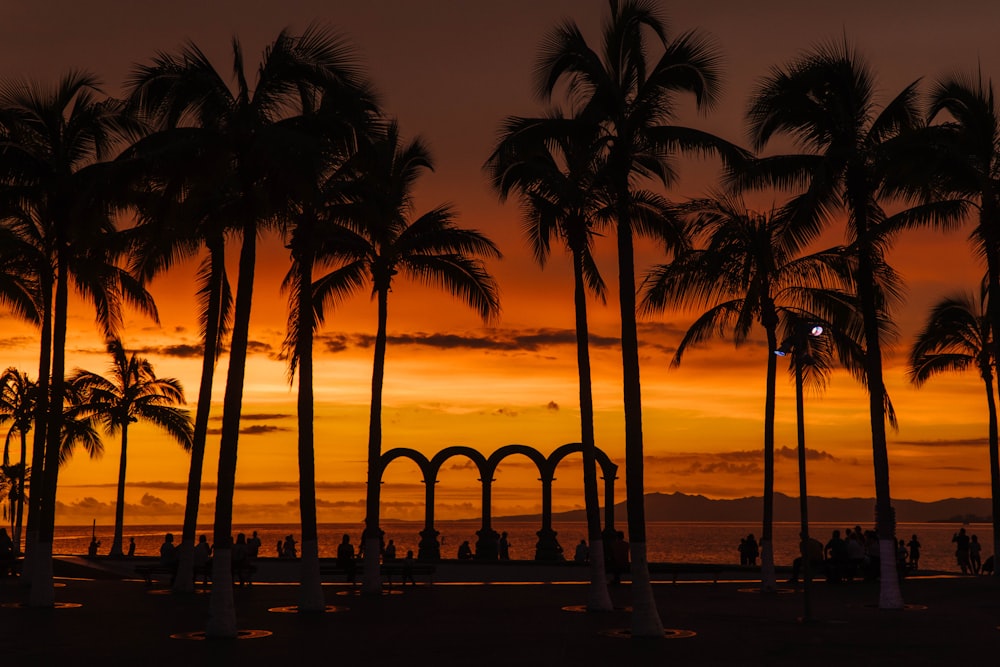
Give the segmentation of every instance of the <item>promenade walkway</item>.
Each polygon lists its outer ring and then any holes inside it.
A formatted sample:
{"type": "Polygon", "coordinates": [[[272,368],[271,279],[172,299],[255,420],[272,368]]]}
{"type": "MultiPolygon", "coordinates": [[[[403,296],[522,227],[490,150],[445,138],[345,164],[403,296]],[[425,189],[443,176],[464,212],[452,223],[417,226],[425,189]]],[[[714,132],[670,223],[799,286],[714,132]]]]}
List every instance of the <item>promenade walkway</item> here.
{"type": "MultiPolygon", "coordinates": [[[[312,615],[287,610],[296,604],[295,584],[263,582],[234,590],[240,630],[261,631],[262,637],[225,641],[210,641],[175,637],[204,630],[208,612],[209,594],[175,595],[137,580],[59,578],[54,609],[29,609],[19,604],[25,593],[16,580],[0,580],[0,641],[5,665],[73,664],[111,666],[281,665],[306,662],[359,665],[460,665],[464,667],[528,665],[786,665],[940,665],[976,661],[992,665],[1000,655],[1000,580],[946,576],[903,581],[906,610],[893,612],[876,609],[877,585],[858,582],[834,586],[818,581],[812,588],[812,623],[802,623],[802,594],[787,587],[775,595],[761,596],[754,581],[653,585],[663,624],[670,629],[689,631],[687,637],[641,641],[621,637],[629,625],[630,585],[611,587],[617,611],[597,614],[573,610],[586,602],[587,586],[579,583],[434,583],[372,598],[355,595],[346,584],[325,584],[330,612],[312,615]]],[[[531,579],[532,570],[525,567],[523,580],[531,579]]]]}

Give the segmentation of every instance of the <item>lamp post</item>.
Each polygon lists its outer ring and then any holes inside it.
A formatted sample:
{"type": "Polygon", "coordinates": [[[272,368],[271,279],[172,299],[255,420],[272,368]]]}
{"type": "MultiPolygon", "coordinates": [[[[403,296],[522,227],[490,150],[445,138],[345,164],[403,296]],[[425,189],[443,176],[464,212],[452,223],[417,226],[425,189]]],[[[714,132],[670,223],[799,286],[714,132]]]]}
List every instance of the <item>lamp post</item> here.
{"type": "Polygon", "coordinates": [[[800,509],[800,549],[803,571],[803,622],[809,622],[811,618],[811,605],[810,598],[811,576],[810,541],[808,526],[808,513],[803,389],[803,365],[810,360],[808,337],[817,338],[823,335],[824,329],[821,325],[800,323],[795,328],[795,332],[785,340],[775,354],[779,356],[785,356],[791,351],[795,378],[796,398],[797,448],[800,509]]]}

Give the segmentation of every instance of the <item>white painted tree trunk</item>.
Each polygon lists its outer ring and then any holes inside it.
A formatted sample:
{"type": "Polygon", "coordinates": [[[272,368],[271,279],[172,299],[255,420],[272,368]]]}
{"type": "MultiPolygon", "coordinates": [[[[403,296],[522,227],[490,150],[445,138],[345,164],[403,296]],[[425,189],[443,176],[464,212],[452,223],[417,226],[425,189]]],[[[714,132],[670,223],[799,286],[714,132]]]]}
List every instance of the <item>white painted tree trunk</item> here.
{"type": "Polygon", "coordinates": [[[897,549],[896,542],[891,539],[880,539],[879,543],[880,561],[880,586],[879,609],[902,610],[904,606],[900,587],[896,561],[897,549]]]}
{"type": "Polygon", "coordinates": [[[773,551],[773,541],[762,539],[760,543],[761,573],[761,593],[771,593],[776,592],[777,588],[776,581],[776,575],[773,551]]]}
{"type": "Polygon", "coordinates": [[[605,569],[603,540],[597,538],[589,546],[591,578],[588,594],[587,610],[603,612],[613,611],[613,605],[608,588],[607,577],[605,569]]]}
{"type": "Polygon", "coordinates": [[[32,550],[34,554],[31,570],[30,588],[28,606],[33,607],[53,607],[55,603],[54,594],[52,547],[51,543],[36,542],[32,550]]]}
{"type": "Polygon", "coordinates": [[[33,581],[31,579],[34,561],[37,557],[37,530],[33,530],[29,528],[25,535],[25,547],[21,573],[22,581],[27,582],[33,581]]]}
{"type": "Polygon", "coordinates": [[[194,592],[193,551],[193,540],[182,540],[180,544],[177,548],[178,561],[176,574],[174,582],[172,586],[172,592],[182,594],[190,594],[194,592]]]}
{"type": "Polygon", "coordinates": [[[237,638],[238,632],[234,599],[232,569],[232,549],[216,547],[213,557],[212,582],[209,610],[209,616],[206,633],[209,638],[232,639],[237,638]]]}
{"type": "Polygon", "coordinates": [[[649,576],[646,543],[630,542],[632,606],[632,622],[631,631],[632,637],[663,637],[664,629],[657,610],[649,576]]]}
{"type": "Polygon", "coordinates": [[[362,594],[378,595],[381,594],[381,579],[379,557],[380,559],[380,540],[378,536],[365,538],[365,551],[363,563],[362,594]]]}
{"type": "Polygon", "coordinates": [[[299,612],[321,612],[325,610],[325,600],[320,573],[318,549],[318,540],[304,540],[301,544],[301,572],[298,607],[299,612]]]}

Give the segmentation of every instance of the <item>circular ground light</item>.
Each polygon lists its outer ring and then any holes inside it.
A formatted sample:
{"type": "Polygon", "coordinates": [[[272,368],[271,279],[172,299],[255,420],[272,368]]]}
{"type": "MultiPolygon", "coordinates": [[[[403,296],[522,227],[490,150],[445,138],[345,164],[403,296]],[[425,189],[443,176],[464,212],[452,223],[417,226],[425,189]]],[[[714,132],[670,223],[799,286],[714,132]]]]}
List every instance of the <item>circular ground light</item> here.
{"type": "Polygon", "coordinates": [[[55,582],[54,584],[53,582],[53,587],[58,588],[62,588],[66,587],[66,584],[62,582],[55,582]]]}
{"type": "MultiPolygon", "coordinates": [[[[664,638],[669,639],[677,639],[694,637],[697,633],[694,631],[679,629],[664,629],[664,638]]],[[[612,629],[599,632],[603,635],[616,638],[632,639],[632,633],[630,629],[612,629]]]]}
{"type": "Polygon", "coordinates": [[[779,588],[769,592],[765,593],[759,588],[739,588],[737,592],[746,593],[768,594],[772,593],[783,594],[794,593],[796,589],[786,588],[779,588]]]}
{"type": "MultiPolygon", "coordinates": [[[[274,607],[268,609],[269,612],[282,613],[298,613],[299,609],[298,605],[290,605],[286,606],[274,607]]],[[[344,612],[349,611],[349,607],[330,605],[326,605],[323,611],[327,613],[344,612]]]]}
{"type": "MultiPolygon", "coordinates": [[[[561,608],[563,611],[576,612],[588,612],[587,605],[568,605],[561,608]]],[[[614,607],[612,611],[617,612],[622,611],[631,613],[632,609],[629,605],[624,607],[614,607]]]]}
{"type": "MultiPolygon", "coordinates": [[[[82,603],[60,602],[55,602],[52,607],[55,609],[78,608],[82,606],[82,603]]],[[[11,602],[9,603],[4,603],[0,606],[7,608],[35,608],[37,607],[32,607],[25,603],[21,602],[11,602]]],[[[42,608],[41,606],[36,608],[42,608]]]]}
{"type": "MultiPolygon", "coordinates": [[[[250,639],[266,637],[272,635],[272,631],[260,630],[238,630],[236,639],[250,639]]],[[[175,639],[204,640],[209,639],[205,631],[198,631],[197,632],[177,633],[170,635],[170,638],[175,639]]]]}
{"type": "MultiPolygon", "coordinates": [[[[152,595],[168,595],[173,594],[173,591],[170,589],[151,589],[146,592],[152,595]]],[[[198,588],[191,591],[195,594],[208,594],[212,591],[209,589],[204,589],[198,588]]]]}
{"type": "MultiPolygon", "coordinates": [[[[339,591],[335,594],[342,596],[359,596],[363,595],[361,591],[357,589],[353,589],[351,590],[339,591]]],[[[393,589],[388,590],[382,590],[380,595],[395,595],[402,594],[403,590],[393,589]]]]}

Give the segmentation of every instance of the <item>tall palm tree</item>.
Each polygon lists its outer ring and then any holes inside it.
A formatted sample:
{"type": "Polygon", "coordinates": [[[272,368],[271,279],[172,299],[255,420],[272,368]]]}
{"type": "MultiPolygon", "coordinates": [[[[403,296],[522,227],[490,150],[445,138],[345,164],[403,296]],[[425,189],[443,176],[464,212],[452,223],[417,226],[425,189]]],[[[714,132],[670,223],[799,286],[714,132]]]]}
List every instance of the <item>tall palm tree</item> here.
{"type": "Polygon", "coordinates": [[[109,378],[87,370],[77,370],[69,379],[73,392],[80,397],[75,403],[75,411],[82,415],[92,416],[103,425],[105,432],[113,436],[120,434],[121,448],[118,477],[114,534],[109,556],[114,557],[124,556],[122,551],[129,424],[145,420],[161,428],[174,439],[187,451],[191,449],[192,427],[188,411],[174,406],[185,403],[182,387],[177,379],[157,377],[151,363],[135,354],[128,355],[119,339],[108,341],[107,350],[112,357],[109,378]]]}
{"type": "MultiPolygon", "coordinates": [[[[986,287],[988,294],[1000,294],[1000,118],[991,81],[984,81],[981,73],[977,76],[954,76],[937,81],[930,93],[931,102],[928,115],[932,121],[943,117],[947,119],[931,128],[939,158],[945,162],[933,174],[943,180],[943,187],[968,201],[979,209],[972,237],[977,251],[986,261],[986,287]]],[[[1000,340],[1000,300],[986,299],[986,316],[990,324],[991,355],[995,362],[1000,355],[996,346],[1000,340]]],[[[995,525],[1000,512],[1000,494],[994,480],[993,493],[993,514],[995,525]]],[[[995,456],[995,443],[991,441],[991,479],[995,480],[1000,473],[995,456]]],[[[994,529],[994,553],[1000,553],[1000,531],[994,529]]],[[[1000,569],[994,575],[1000,576],[1000,569]]]]}
{"type": "Polygon", "coordinates": [[[315,476],[314,437],[313,345],[314,331],[325,321],[325,303],[315,296],[313,282],[316,272],[331,268],[338,260],[363,258],[367,247],[357,235],[346,230],[327,214],[328,208],[341,202],[343,185],[348,181],[352,158],[356,153],[357,138],[368,131],[367,123],[355,119],[341,126],[339,132],[335,127],[342,119],[331,118],[332,123],[317,138],[328,143],[309,181],[302,184],[303,188],[289,217],[286,232],[292,263],[281,288],[289,293],[289,317],[284,352],[289,361],[289,379],[293,382],[298,371],[297,408],[298,424],[299,499],[301,523],[301,581],[298,608],[300,612],[322,612],[325,608],[319,557],[315,476]]]}
{"type": "Polygon", "coordinates": [[[381,532],[379,528],[382,430],[381,411],[387,333],[388,299],[394,276],[399,272],[422,283],[441,287],[470,306],[488,323],[499,316],[498,286],[483,265],[482,258],[500,258],[501,254],[493,242],[479,232],[457,226],[454,212],[445,204],[413,218],[413,189],[416,179],[423,170],[433,168],[430,155],[420,139],[403,144],[396,123],[392,122],[371,141],[362,144],[357,155],[357,177],[343,187],[343,205],[332,207],[329,212],[356,240],[344,242],[365,251],[358,259],[348,261],[316,281],[314,298],[321,302],[334,302],[370,282],[378,313],[377,331],[375,339],[368,449],[368,464],[363,592],[376,595],[381,589],[379,570],[381,532]]]}
{"type": "Polygon", "coordinates": [[[780,211],[757,212],[748,209],[739,196],[718,194],[711,198],[694,201],[685,207],[694,237],[706,243],[705,248],[688,251],[670,264],[654,267],[644,279],[641,312],[661,312],[679,303],[695,307],[709,306],[687,330],[670,364],[679,366],[686,349],[715,335],[731,335],[737,347],[747,341],[755,325],[761,326],[766,336],[766,369],[763,456],[764,461],[763,518],[761,537],[761,592],[775,592],[776,586],[773,552],[773,514],[775,411],[777,359],[773,352],[779,348],[779,325],[790,316],[801,317],[803,312],[813,313],[813,317],[830,319],[833,313],[843,309],[846,299],[842,289],[849,286],[851,265],[845,254],[836,248],[803,257],[801,236],[780,211]]]}
{"type": "Polygon", "coordinates": [[[691,93],[700,109],[712,107],[719,90],[718,57],[708,39],[696,32],[687,32],[669,40],[654,3],[648,0],[609,0],[610,12],[603,29],[604,39],[599,52],[589,46],[575,23],[568,22],[554,30],[544,42],[537,68],[537,89],[546,102],[557,88],[565,82],[567,98],[579,104],[581,114],[600,126],[607,168],[607,180],[616,224],[622,340],[627,502],[633,597],[632,636],[662,636],[663,629],[655,604],[649,579],[646,540],[643,475],[643,447],[633,236],[654,231],[648,220],[635,216],[633,180],[650,177],[668,185],[677,178],[671,160],[677,152],[718,153],[731,157],[739,153],[729,144],[705,132],[668,124],[675,116],[674,94],[691,93]],[[647,63],[648,33],[663,52],[655,62],[647,63]]]}
{"type": "Polygon", "coordinates": [[[31,380],[25,373],[14,367],[8,367],[0,377],[0,426],[10,422],[4,442],[2,464],[6,475],[13,483],[10,496],[12,503],[11,511],[12,537],[17,553],[20,553],[27,479],[30,469],[27,462],[27,446],[28,434],[34,423],[37,392],[37,383],[31,380]],[[11,441],[16,435],[20,444],[19,464],[14,465],[10,464],[9,449],[11,441]]]}
{"type": "Polygon", "coordinates": [[[201,492],[202,474],[216,367],[219,358],[224,351],[232,322],[232,293],[225,266],[225,224],[219,217],[220,200],[225,199],[216,186],[216,177],[225,167],[206,157],[196,138],[181,132],[159,131],[138,141],[119,156],[135,175],[133,208],[139,223],[130,231],[131,272],[147,281],[168,271],[180,260],[203,253],[196,275],[197,310],[202,351],[202,366],[196,410],[181,540],[178,549],[177,573],[171,590],[178,593],[194,593],[193,556],[201,492]]]}
{"type": "Polygon", "coordinates": [[[572,257],[579,385],[584,491],[590,553],[591,575],[587,609],[593,611],[609,611],[613,609],[607,585],[596,466],[593,399],[589,349],[589,331],[587,317],[587,287],[603,302],[605,298],[605,286],[592,255],[595,228],[606,211],[607,200],[599,183],[598,152],[592,144],[597,135],[594,127],[578,119],[564,119],[557,114],[550,118],[508,118],[504,123],[499,142],[486,164],[492,184],[503,202],[515,191],[521,202],[524,219],[523,231],[539,264],[545,266],[553,238],[565,244],[572,257]]]}
{"type": "Polygon", "coordinates": [[[258,234],[274,225],[301,179],[297,169],[317,147],[314,136],[305,130],[317,99],[339,100],[346,104],[367,105],[369,96],[361,79],[353,50],[337,33],[312,25],[298,36],[284,29],[265,50],[253,86],[249,82],[239,39],[232,39],[234,91],[201,50],[190,42],[177,54],[159,54],[151,64],[136,68],[129,85],[130,98],[136,107],[151,117],[163,119],[169,133],[185,135],[202,147],[206,159],[223,166],[215,178],[221,196],[218,209],[219,219],[242,236],[222,423],[214,531],[213,586],[207,635],[220,638],[236,638],[237,627],[231,580],[233,498],[258,234]]]}
{"type": "Polygon", "coordinates": [[[994,554],[1000,553],[1000,453],[998,449],[998,426],[994,370],[996,362],[993,329],[988,316],[988,298],[985,290],[978,302],[970,295],[959,295],[945,298],[934,306],[923,329],[918,335],[911,349],[909,360],[908,376],[914,385],[920,387],[933,376],[947,372],[960,372],[975,368],[985,385],[988,414],[988,444],[993,511],[992,515],[994,554]]]}
{"type": "Polygon", "coordinates": [[[922,125],[916,104],[916,82],[908,86],[880,110],[876,104],[873,74],[864,60],[845,43],[817,47],[784,68],[776,68],[756,87],[748,113],[749,127],[754,149],[760,152],[775,135],[788,135],[806,154],[773,156],[762,159],[755,169],[741,177],[746,185],[804,186],[803,193],[792,198],[785,210],[806,237],[812,238],[837,209],[845,211],[847,241],[857,263],[855,272],[857,295],[863,318],[876,500],[876,526],[880,541],[881,563],[879,607],[898,610],[903,604],[895,563],[895,521],[890,492],[886,432],[885,389],[882,366],[882,326],[898,291],[885,255],[895,235],[906,228],[927,224],[947,225],[960,220],[965,208],[961,203],[942,200],[923,202],[889,216],[883,206],[888,202],[908,201],[921,187],[903,178],[906,159],[911,157],[911,133],[922,125]]]}
{"type": "Polygon", "coordinates": [[[38,412],[32,467],[34,474],[33,502],[29,503],[29,534],[38,522],[37,551],[28,540],[31,584],[30,606],[53,606],[51,553],[55,516],[55,498],[63,435],[66,333],[70,282],[94,306],[98,327],[109,338],[121,327],[123,301],[156,319],[155,305],[144,288],[116,263],[123,250],[114,218],[122,203],[122,182],[119,168],[110,161],[121,140],[130,136],[137,128],[118,101],[101,98],[97,80],[91,75],[72,71],[50,89],[19,80],[0,83],[0,181],[3,185],[3,201],[18,201],[18,214],[10,227],[20,239],[34,249],[33,266],[39,287],[38,301],[42,320],[38,412]]]}

